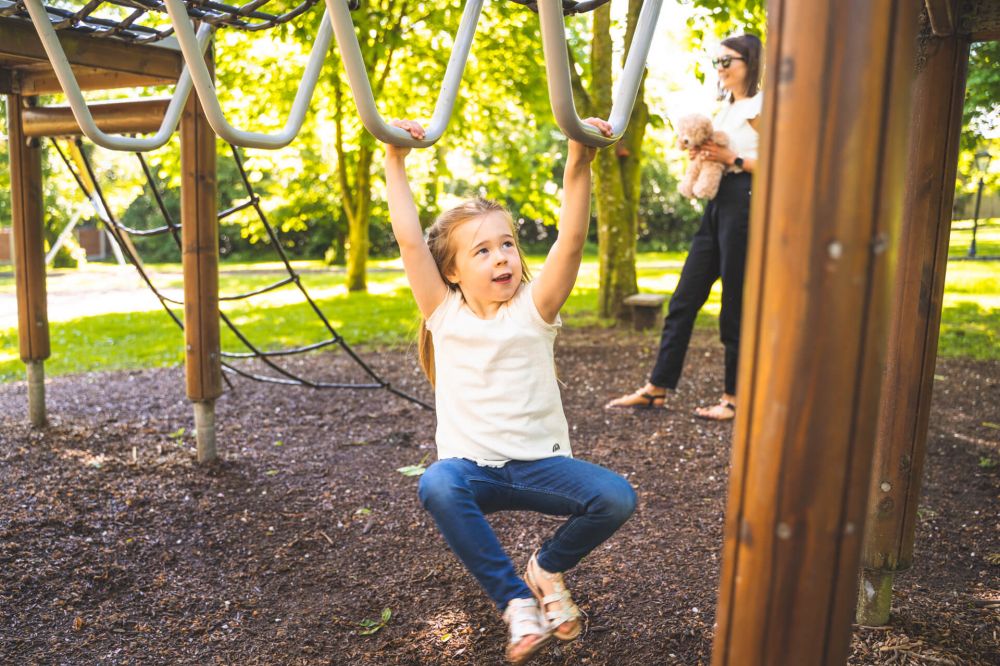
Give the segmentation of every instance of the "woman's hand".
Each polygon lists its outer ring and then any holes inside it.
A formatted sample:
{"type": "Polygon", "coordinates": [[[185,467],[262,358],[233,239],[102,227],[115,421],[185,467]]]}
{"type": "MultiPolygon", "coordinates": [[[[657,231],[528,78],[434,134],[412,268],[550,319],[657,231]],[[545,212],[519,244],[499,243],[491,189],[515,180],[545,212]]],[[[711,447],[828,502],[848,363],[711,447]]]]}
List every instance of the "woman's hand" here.
{"type": "MultiPolygon", "coordinates": [[[[419,123],[415,121],[403,119],[394,119],[390,121],[390,125],[406,130],[414,139],[421,140],[425,138],[425,131],[419,123]]],[[[390,144],[386,144],[386,157],[402,159],[410,152],[411,148],[406,146],[397,146],[390,144]]]]}
{"type": "MultiPolygon", "coordinates": [[[[588,164],[593,160],[596,154],[596,148],[595,148],[570,139],[569,144],[568,161],[588,164]]],[[[597,128],[603,135],[608,137],[612,136],[613,131],[611,126],[606,120],[591,117],[584,120],[583,122],[597,128]]]]}
{"type": "Polygon", "coordinates": [[[703,159],[710,161],[721,163],[728,166],[732,166],[737,156],[735,152],[728,148],[720,146],[709,140],[699,148],[697,154],[703,159]]]}

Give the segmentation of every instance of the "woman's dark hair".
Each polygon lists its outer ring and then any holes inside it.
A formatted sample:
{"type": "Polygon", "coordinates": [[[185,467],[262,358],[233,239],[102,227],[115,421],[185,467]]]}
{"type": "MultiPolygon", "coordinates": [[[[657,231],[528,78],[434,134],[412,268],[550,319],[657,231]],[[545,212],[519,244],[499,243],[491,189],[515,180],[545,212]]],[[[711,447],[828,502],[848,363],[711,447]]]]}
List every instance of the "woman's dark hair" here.
{"type": "MultiPolygon", "coordinates": [[[[730,37],[722,41],[721,45],[737,52],[744,58],[746,69],[746,87],[745,94],[749,97],[756,95],[760,88],[762,76],[762,42],[757,36],[750,34],[745,34],[737,36],[730,37]]],[[[731,95],[729,101],[733,101],[731,95]]]]}

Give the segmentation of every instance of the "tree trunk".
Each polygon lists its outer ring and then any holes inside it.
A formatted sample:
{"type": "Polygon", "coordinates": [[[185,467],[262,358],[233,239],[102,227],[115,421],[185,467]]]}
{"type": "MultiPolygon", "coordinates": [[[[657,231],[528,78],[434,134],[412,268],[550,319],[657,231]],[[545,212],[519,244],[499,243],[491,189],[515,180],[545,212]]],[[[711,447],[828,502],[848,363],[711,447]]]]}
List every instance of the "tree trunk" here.
{"type": "MultiPolygon", "coordinates": [[[[628,128],[619,144],[599,152],[593,166],[598,231],[599,277],[599,316],[625,319],[624,299],[637,291],[635,261],[638,220],[637,216],[641,177],[641,152],[648,116],[643,84],[639,89],[628,128]]],[[[593,37],[591,52],[591,87],[590,94],[591,112],[607,119],[612,105],[612,45],[610,33],[610,5],[605,5],[594,12],[593,37]]],[[[626,38],[626,54],[634,32],[642,0],[630,0],[626,38]]]]}
{"type": "MultiPolygon", "coordinates": [[[[366,265],[370,244],[369,232],[372,188],[372,167],[376,146],[375,139],[363,128],[359,129],[357,157],[349,160],[344,144],[344,114],[354,113],[354,105],[349,102],[345,104],[345,83],[341,78],[339,68],[332,73],[332,83],[335,101],[334,115],[336,135],[335,140],[338,162],[337,168],[343,209],[348,225],[346,245],[347,275],[346,280],[348,291],[366,291],[366,265]]],[[[379,10],[379,24],[372,24],[373,15],[364,11],[355,15],[355,24],[362,38],[361,45],[368,72],[380,72],[372,77],[372,89],[376,99],[380,96],[392,67],[394,54],[400,45],[400,34],[402,18],[407,15],[408,3],[403,1],[396,9],[391,1],[379,10]]]]}
{"type": "Polygon", "coordinates": [[[352,194],[353,200],[352,212],[348,215],[347,270],[346,284],[349,291],[366,291],[366,264],[369,248],[369,215],[371,204],[371,168],[373,157],[371,142],[367,135],[362,140],[357,162],[355,188],[352,194]]]}

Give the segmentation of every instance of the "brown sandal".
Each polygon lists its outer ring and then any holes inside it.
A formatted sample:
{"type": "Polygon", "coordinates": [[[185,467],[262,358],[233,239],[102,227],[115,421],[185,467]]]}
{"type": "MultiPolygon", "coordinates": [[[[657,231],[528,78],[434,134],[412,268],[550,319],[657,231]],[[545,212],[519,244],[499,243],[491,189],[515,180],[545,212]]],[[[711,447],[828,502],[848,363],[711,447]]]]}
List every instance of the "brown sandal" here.
{"type": "Polygon", "coordinates": [[[581,612],[574,602],[565,584],[562,574],[547,572],[537,563],[537,551],[530,559],[526,569],[524,580],[540,604],[549,627],[555,637],[561,641],[567,642],[576,639],[581,633],[582,629],[581,612]],[[553,584],[554,592],[546,595],[539,584],[539,577],[553,584]],[[550,606],[554,606],[550,611],[550,606]]]}
{"type": "Polygon", "coordinates": [[[652,394],[646,391],[639,390],[611,401],[605,405],[605,409],[646,409],[661,408],[665,405],[666,393],[660,394],[652,394]],[[646,402],[622,403],[621,401],[634,397],[638,398],[646,402]]]}
{"type": "Polygon", "coordinates": [[[720,422],[730,421],[735,419],[736,405],[728,400],[721,400],[717,405],[707,408],[696,409],[694,413],[696,417],[708,420],[720,422]],[[710,415],[710,410],[717,408],[717,406],[729,411],[728,415],[718,416],[710,415]]]}

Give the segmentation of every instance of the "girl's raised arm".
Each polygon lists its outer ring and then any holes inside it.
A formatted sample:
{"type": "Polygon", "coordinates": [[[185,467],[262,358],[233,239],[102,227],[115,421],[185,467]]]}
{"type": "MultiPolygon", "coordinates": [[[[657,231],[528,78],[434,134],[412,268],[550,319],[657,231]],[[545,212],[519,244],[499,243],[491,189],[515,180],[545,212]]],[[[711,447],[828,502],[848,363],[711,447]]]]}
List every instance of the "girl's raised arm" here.
{"type": "MultiPolygon", "coordinates": [[[[399,247],[406,275],[419,310],[426,320],[446,297],[448,288],[441,276],[437,266],[425,241],[405,169],[405,158],[411,148],[386,145],[385,173],[388,196],[389,215],[393,232],[399,247]]],[[[391,123],[408,131],[415,139],[423,139],[424,129],[415,121],[397,120],[391,123]]]]}
{"type": "MultiPolygon", "coordinates": [[[[532,292],[535,305],[542,317],[549,322],[553,322],[573,289],[582,259],[590,218],[591,182],[590,164],[597,150],[571,140],[569,144],[567,161],[564,173],[564,197],[560,214],[557,240],[550,250],[542,270],[537,278],[532,292]]],[[[612,128],[606,121],[589,117],[585,122],[596,127],[607,136],[611,136],[612,128]]]]}

